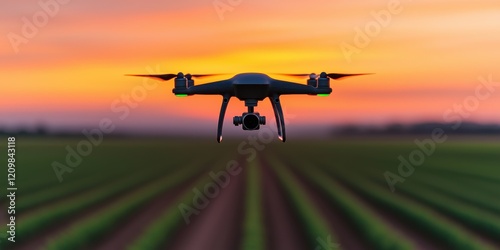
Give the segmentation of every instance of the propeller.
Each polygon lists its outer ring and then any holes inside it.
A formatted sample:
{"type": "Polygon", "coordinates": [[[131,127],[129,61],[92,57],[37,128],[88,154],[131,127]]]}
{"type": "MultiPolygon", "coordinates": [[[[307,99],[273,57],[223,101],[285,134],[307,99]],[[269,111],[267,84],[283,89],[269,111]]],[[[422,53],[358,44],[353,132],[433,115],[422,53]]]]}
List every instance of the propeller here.
{"type": "MultiPolygon", "coordinates": [[[[369,75],[374,73],[364,73],[352,74],[334,73],[326,74],[325,72],[325,76],[335,80],[340,79],[346,77],[354,76],[369,75]]],[[[313,78],[316,78],[321,75],[314,74],[316,73],[312,73],[310,74],[278,74],[280,75],[296,77],[308,77],[313,76],[313,78]]],[[[323,75],[323,73],[320,74],[323,75]]]]}
{"type": "MultiPolygon", "coordinates": [[[[161,80],[168,81],[172,79],[178,77],[176,76],[184,77],[184,74],[180,73],[176,74],[127,74],[126,76],[145,77],[147,77],[161,80]]],[[[214,76],[221,75],[219,74],[186,74],[186,77],[190,79],[191,77],[200,78],[214,76]]]]}
{"type": "Polygon", "coordinates": [[[188,74],[185,76],[191,75],[192,77],[199,78],[209,77],[214,76],[218,76],[223,74],[188,74]]]}

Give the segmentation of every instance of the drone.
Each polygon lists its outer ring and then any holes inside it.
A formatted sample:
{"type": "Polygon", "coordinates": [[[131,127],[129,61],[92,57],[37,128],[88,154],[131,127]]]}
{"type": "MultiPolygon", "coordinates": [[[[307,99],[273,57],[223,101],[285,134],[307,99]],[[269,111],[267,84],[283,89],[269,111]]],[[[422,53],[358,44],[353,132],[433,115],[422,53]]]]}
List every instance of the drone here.
{"type": "Polygon", "coordinates": [[[194,78],[199,78],[219,75],[217,74],[184,74],[180,72],[177,74],[149,74],[129,75],[127,76],[148,77],[159,80],[168,81],[175,78],[175,84],[172,92],[178,97],[185,97],[193,95],[220,95],[223,97],[218,121],[217,136],[217,142],[222,142],[222,135],[223,123],[227,107],[231,98],[235,97],[244,102],[248,110],[241,115],[233,117],[233,124],[236,126],[242,125],[243,130],[259,130],[261,125],[266,125],[266,117],[259,114],[254,108],[257,106],[258,102],[268,98],[271,103],[273,108],[277,126],[278,136],[282,143],[286,141],[285,123],[280,98],[281,95],[303,94],[322,96],[329,96],[332,91],[330,87],[330,79],[336,80],[346,77],[364,75],[368,74],[352,74],[330,73],[323,72],[317,76],[315,73],[307,74],[278,74],[280,75],[296,77],[309,77],[306,85],[292,82],[275,79],[265,74],[259,73],[246,73],[238,74],[229,79],[198,85],[194,85],[194,78]]]}

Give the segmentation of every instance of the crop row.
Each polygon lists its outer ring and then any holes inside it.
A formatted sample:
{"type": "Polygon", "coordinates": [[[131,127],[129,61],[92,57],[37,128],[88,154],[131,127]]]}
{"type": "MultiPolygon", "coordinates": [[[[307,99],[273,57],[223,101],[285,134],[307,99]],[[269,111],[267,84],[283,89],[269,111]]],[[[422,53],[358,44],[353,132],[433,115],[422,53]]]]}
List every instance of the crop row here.
{"type": "Polygon", "coordinates": [[[500,172],[497,167],[498,159],[482,159],[474,157],[470,158],[466,158],[458,156],[450,159],[444,158],[432,159],[427,166],[432,165],[432,168],[437,170],[441,169],[450,173],[454,173],[454,172],[463,174],[471,178],[475,178],[490,182],[499,183],[500,181],[500,172]]]}
{"type": "MultiPolygon", "coordinates": [[[[145,171],[140,175],[130,175],[122,179],[117,179],[105,185],[91,189],[82,193],[61,201],[50,204],[27,214],[20,218],[18,230],[19,239],[21,240],[26,239],[49,225],[62,221],[70,217],[96,205],[107,201],[113,198],[126,193],[134,188],[152,180],[162,177],[158,173],[145,171]]],[[[165,171],[174,171],[176,168],[172,168],[165,171]]]]}
{"type": "Polygon", "coordinates": [[[373,203],[381,206],[385,209],[399,215],[403,216],[409,225],[413,225],[418,228],[423,232],[427,232],[433,235],[448,246],[457,249],[490,249],[488,245],[483,244],[478,241],[476,236],[471,234],[457,223],[440,215],[430,208],[417,201],[401,196],[394,195],[387,188],[383,188],[379,185],[370,181],[361,181],[353,175],[357,174],[338,167],[334,172],[329,169],[328,165],[322,164],[316,164],[326,172],[334,176],[351,189],[363,196],[367,200],[373,203]]]}
{"type": "MultiPolygon", "coordinates": [[[[497,191],[500,186],[497,181],[493,182],[484,181],[486,176],[491,179],[494,173],[486,170],[495,168],[495,162],[490,160],[483,160],[475,163],[473,168],[469,162],[459,156],[452,159],[444,160],[440,154],[429,158],[425,165],[419,166],[414,166],[414,174],[411,179],[419,182],[423,185],[429,184],[438,189],[437,191],[449,194],[458,199],[470,201],[475,201],[479,204],[491,208],[498,207],[491,202],[492,198],[499,195],[497,191]],[[462,175],[456,173],[462,173],[468,178],[455,178],[462,175]],[[472,181],[474,184],[463,185],[472,181]],[[471,172],[477,173],[471,176],[471,172]],[[478,168],[476,165],[482,165],[478,168]]],[[[332,167],[330,168],[348,167],[351,169],[357,169],[356,174],[360,177],[368,177],[374,179],[379,179],[383,178],[383,173],[391,169],[396,173],[399,162],[385,156],[376,154],[368,154],[359,159],[355,158],[351,162],[342,160],[329,162],[323,161],[319,161],[332,167]]]]}
{"type": "Polygon", "coordinates": [[[316,239],[319,237],[329,236],[333,242],[338,242],[336,237],[330,229],[318,210],[313,204],[314,204],[307,194],[298,184],[299,182],[296,178],[287,168],[283,163],[273,158],[269,159],[266,159],[276,172],[280,183],[283,185],[285,192],[293,204],[295,211],[298,215],[301,223],[304,225],[308,240],[311,246],[317,245],[316,239]]]}
{"type": "Polygon", "coordinates": [[[373,249],[413,249],[414,247],[411,242],[405,239],[398,232],[391,229],[382,221],[378,217],[374,212],[370,211],[369,207],[361,200],[348,190],[331,178],[329,178],[319,171],[315,166],[303,162],[299,164],[295,161],[294,168],[309,179],[313,183],[321,188],[321,189],[335,205],[339,207],[342,212],[349,218],[360,231],[362,236],[368,241],[373,249]]]}
{"type": "MultiPolygon", "coordinates": [[[[495,202],[488,197],[481,197],[481,194],[474,191],[474,188],[457,186],[449,182],[444,178],[437,178],[424,172],[411,177],[418,183],[408,183],[399,185],[398,188],[416,201],[439,211],[449,217],[462,222],[475,229],[483,231],[484,234],[494,238],[500,235],[500,217],[495,215],[499,213],[493,213],[483,209],[478,208],[478,205],[483,207],[485,206],[498,212],[498,207],[495,207],[495,202]],[[429,185],[435,188],[430,190],[429,185]]],[[[371,179],[376,181],[380,186],[387,186],[385,180],[381,178],[380,172],[374,169],[366,168],[363,174],[371,176],[371,179]]],[[[436,167],[433,163],[427,167],[436,167]]]]}
{"type": "Polygon", "coordinates": [[[134,191],[118,199],[82,222],[75,225],[71,228],[63,235],[55,239],[49,244],[48,249],[83,249],[86,247],[85,243],[98,241],[118,224],[118,222],[128,217],[154,197],[184,182],[193,177],[200,172],[200,168],[193,168],[196,166],[200,166],[200,162],[198,161],[181,168],[173,173],[160,178],[142,186],[134,191]],[[193,171],[195,169],[198,171],[193,171]]]}
{"type": "Polygon", "coordinates": [[[478,193],[488,196],[492,199],[497,199],[499,194],[500,186],[500,182],[492,182],[479,178],[472,178],[466,174],[455,173],[447,171],[440,170],[438,171],[429,171],[429,174],[437,176],[446,176],[446,178],[455,183],[458,183],[461,189],[459,190],[471,189],[478,193]]]}
{"type": "Polygon", "coordinates": [[[263,224],[262,197],[261,192],[263,191],[260,187],[260,172],[256,163],[256,161],[252,161],[250,165],[245,169],[248,171],[247,178],[247,184],[245,212],[242,249],[244,250],[265,249],[265,227],[263,224]]]}
{"type": "Polygon", "coordinates": [[[415,181],[417,181],[419,186],[428,186],[434,188],[433,192],[439,191],[438,192],[468,204],[473,204],[476,206],[496,214],[500,214],[500,200],[497,199],[499,193],[498,188],[489,191],[494,191],[489,193],[477,188],[477,186],[465,184],[459,181],[454,180],[450,180],[447,178],[441,178],[431,174],[421,174],[416,176],[415,181]]]}
{"type": "MultiPolygon", "coordinates": [[[[79,141],[75,138],[42,138],[44,139],[23,138],[19,145],[19,152],[23,154],[18,156],[18,177],[17,175],[18,186],[23,187],[19,191],[19,195],[25,196],[33,194],[41,190],[62,187],[81,179],[95,177],[97,173],[104,176],[113,176],[120,172],[123,172],[123,166],[130,166],[126,168],[131,171],[131,167],[144,165],[148,168],[158,162],[164,162],[172,160],[170,156],[177,156],[183,154],[182,150],[176,144],[166,144],[162,143],[157,145],[153,144],[149,141],[128,139],[124,142],[117,139],[104,140],[102,144],[95,148],[89,156],[83,157],[80,160],[73,155],[69,157],[66,147],[75,148],[79,141]],[[58,162],[63,165],[70,166],[67,162],[69,160],[78,163],[76,168],[73,168],[73,172],[62,174],[63,181],[61,184],[58,180],[52,166],[54,162],[58,162]],[[168,156],[163,152],[170,152],[168,156]]],[[[172,157],[175,159],[183,157],[172,157]]]]}
{"type": "MultiPolygon", "coordinates": [[[[190,188],[180,195],[178,199],[167,209],[152,223],[146,227],[142,234],[141,233],[127,249],[133,250],[154,249],[159,249],[166,244],[171,243],[174,237],[172,237],[183,221],[180,211],[176,205],[181,204],[189,204],[193,199],[195,195],[190,188]]],[[[193,186],[198,188],[212,180],[207,175],[197,180],[193,186]]],[[[215,166],[223,166],[223,164],[215,164],[215,166]]]]}
{"type": "Polygon", "coordinates": [[[408,185],[400,185],[399,189],[403,192],[419,202],[436,210],[447,216],[464,223],[470,227],[475,229],[475,231],[480,231],[494,239],[500,235],[500,217],[497,215],[479,208],[475,205],[455,199],[451,198],[447,195],[440,192],[435,192],[435,189],[431,189],[424,185],[421,185],[417,187],[408,185]]]}
{"type": "MultiPolygon", "coordinates": [[[[131,171],[116,171],[107,174],[101,173],[97,175],[96,174],[88,176],[72,181],[68,181],[58,185],[42,189],[38,192],[34,192],[24,195],[19,201],[17,205],[17,209],[19,212],[23,212],[27,210],[34,209],[50,202],[55,202],[57,201],[79,193],[84,191],[88,191],[90,186],[91,189],[98,190],[102,189],[110,179],[124,179],[130,176],[140,176],[145,174],[146,172],[149,177],[153,174],[160,174],[166,170],[164,169],[157,168],[146,171],[138,168],[131,171]]],[[[168,164],[170,166],[176,166],[177,162],[173,162],[168,164]]]]}

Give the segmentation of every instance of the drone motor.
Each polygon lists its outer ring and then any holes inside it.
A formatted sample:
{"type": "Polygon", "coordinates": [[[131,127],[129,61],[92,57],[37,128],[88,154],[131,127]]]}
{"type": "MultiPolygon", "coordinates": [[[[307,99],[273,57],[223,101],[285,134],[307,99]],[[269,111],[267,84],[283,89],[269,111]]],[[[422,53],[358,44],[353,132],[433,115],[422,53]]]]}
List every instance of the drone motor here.
{"type": "Polygon", "coordinates": [[[187,87],[187,80],[184,75],[184,74],[180,72],[177,75],[176,79],[175,77],[175,86],[174,84],[175,89],[180,90],[186,89],[187,87]]]}

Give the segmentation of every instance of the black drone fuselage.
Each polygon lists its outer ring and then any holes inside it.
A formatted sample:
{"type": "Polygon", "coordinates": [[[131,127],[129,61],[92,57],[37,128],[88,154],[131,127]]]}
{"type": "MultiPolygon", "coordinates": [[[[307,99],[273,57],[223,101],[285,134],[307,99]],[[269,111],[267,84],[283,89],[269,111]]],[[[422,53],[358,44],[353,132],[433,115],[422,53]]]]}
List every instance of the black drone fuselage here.
{"type": "Polygon", "coordinates": [[[187,79],[176,77],[176,86],[173,90],[173,93],[177,95],[181,94],[192,95],[198,94],[213,95],[228,95],[236,97],[241,100],[252,99],[262,100],[275,94],[281,95],[286,94],[307,94],[311,95],[324,94],[329,94],[333,91],[329,86],[329,78],[312,80],[316,82],[321,80],[328,81],[328,84],[321,87],[311,84],[306,85],[278,80],[272,78],[265,74],[259,73],[241,73],[227,80],[193,86],[183,87],[187,85],[187,79]]]}
{"type": "Polygon", "coordinates": [[[179,96],[202,94],[209,95],[222,95],[223,99],[219,119],[217,138],[218,143],[222,140],[222,130],[223,122],[228,103],[231,97],[235,97],[244,102],[249,110],[241,115],[233,117],[233,124],[237,126],[242,125],[243,130],[256,130],[260,129],[260,125],[265,125],[267,118],[253,111],[259,101],[269,98],[273,107],[277,125],[279,138],[285,143],[286,139],[284,117],[280,101],[280,95],[293,94],[326,95],[330,94],[332,90],[329,85],[329,79],[325,77],[317,79],[312,77],[308,81],[308,85],[301,84],[274,79],[265,74],[259,73],[245,73],[236,75],[229,79],[195,86],[192,79],[186,78],[183,74],[179,73],[175,80],[176,81],[173,93],[179,96]],[[321,85],[318,85],[319,80],[325,83],[321,85]]]}

